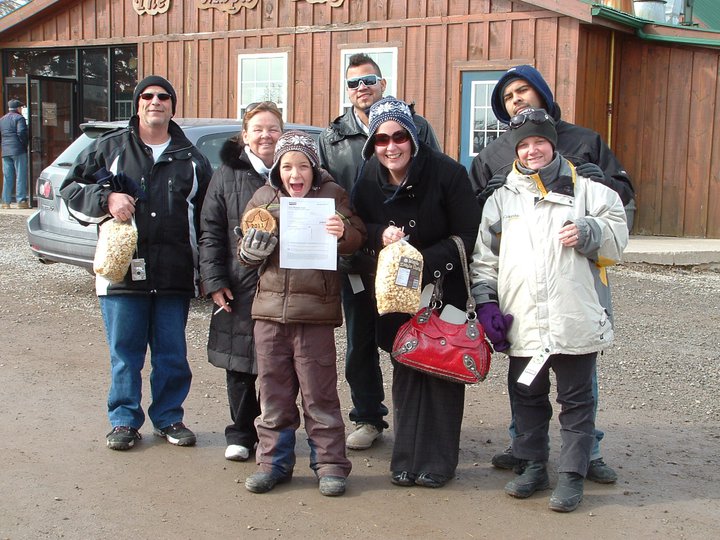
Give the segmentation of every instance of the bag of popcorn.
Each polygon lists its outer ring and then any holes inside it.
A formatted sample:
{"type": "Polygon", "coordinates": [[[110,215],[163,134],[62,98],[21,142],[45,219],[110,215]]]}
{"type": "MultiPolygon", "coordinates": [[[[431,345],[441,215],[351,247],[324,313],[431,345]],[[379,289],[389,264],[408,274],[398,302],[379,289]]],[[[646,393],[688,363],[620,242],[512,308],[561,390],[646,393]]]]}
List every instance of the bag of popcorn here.
{"type": "Polygon", "coordinates": [[[401,313],[414,314],[419,310],[420,306],[423,260],[422,254],[403,238],[385,247],[379,252],[375,285],[378,314],[382,315],[389,313],[401,313]]]}
{"type": "Polygon", "coordinates": [[[123,280],[130,266],[137,244],[137,229],[133,221],[122,222],[111,218],[100,225],[93,267],[95,273],[105,278],[112,283],[117,283],[123,280]]]}

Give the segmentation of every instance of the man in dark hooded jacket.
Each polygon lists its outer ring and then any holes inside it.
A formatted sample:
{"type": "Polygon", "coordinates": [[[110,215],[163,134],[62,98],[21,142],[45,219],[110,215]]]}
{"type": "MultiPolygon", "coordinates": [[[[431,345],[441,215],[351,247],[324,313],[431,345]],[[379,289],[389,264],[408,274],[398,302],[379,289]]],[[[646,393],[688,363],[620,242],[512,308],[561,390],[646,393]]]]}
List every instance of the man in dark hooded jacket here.
{"type": "MultiPolygon", "coordinates": [[[[562,120],[560,107],[554,100],[553,94],[544,78],[533,66],[521,65],[510,69],[500,78],[493,91],[491,101],[493,112],[499,121],[508,124],[511,118],[527,108],[544,108],[555,119],[558,139],[557,151],[576,166],[578,174],[604,184],[618,193],[625,206],[634,198],[634,190],[628,174],[599,134],[589,129],[562,120]]],[[[471,165],[470,178],[479,201],[482,205],[496,188],[504,184],[516,156],[507,131],[487,146],[476,156],[471,165]]]]}

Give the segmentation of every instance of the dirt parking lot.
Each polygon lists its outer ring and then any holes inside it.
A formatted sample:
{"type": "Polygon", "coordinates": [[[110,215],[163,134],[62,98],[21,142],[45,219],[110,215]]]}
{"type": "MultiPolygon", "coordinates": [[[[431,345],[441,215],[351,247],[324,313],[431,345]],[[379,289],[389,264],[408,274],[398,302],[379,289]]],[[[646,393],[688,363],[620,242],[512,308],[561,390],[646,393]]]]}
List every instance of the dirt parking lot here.
{"type": "MultiPolygon", "coordinates": [[[[601,400],[597,426],[605,430],[604,457],[621,476],[616,486],[586,483],[585,500],[574,514],[558,514],[547,509],[549,490],[523,501],[510,498],[502,490],[512,473],[492,469],[490,456],[507,444],[508,401],[504,388],[508,360],[498,355],[487,382],[468,389],[459,467],[456,478],[442,490],[391,486],[388,467],[393,437],[391,429],[369,452],[348,452],[354,466],[346,496],[334,499],[321,497],[308,464],[308,452],[302,432],[298,436],[298,465],[292,482],[262,496],[248,493],[242,483],[255,464],[227,462],[223,457],[227,411],[223,372],[206,363],[205,342],[211,304],[200,300],[193,304],[188,334],[194,381],[186,406],[186,422],[199,436],[197,448],[176,448],[153,436],[150,425],[142,427],[143,440],[130,452],[112,452],[105,447],[105,435],[109,430],[105,409],[109,363],[92,277],[86,271],[63,265],[43,266],[32,257],[25,240],[24,217],[0,212],[0,328],[3,344],[0,354],[0,539],[75,538],[253,538],[553,538],[704,539],[717,537],[720,526],[720,382],[720,273],[619,266],[612,271],[618,341],[599,360],[601,400]]],[[[341,374],[338,387],[345,413],[350,405],[348,387],[341,374]]],[[[558,425],[553,421],[553,460],[558,456],[558,425]]]]}

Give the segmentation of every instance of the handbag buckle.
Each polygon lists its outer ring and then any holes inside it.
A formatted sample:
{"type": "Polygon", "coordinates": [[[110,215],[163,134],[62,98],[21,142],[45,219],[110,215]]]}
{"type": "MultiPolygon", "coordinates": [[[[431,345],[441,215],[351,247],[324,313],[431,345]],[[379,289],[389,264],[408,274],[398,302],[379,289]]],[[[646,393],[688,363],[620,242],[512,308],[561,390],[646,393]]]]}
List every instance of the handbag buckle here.
{"type": "Polygon", "coordinates": [[[469,339],[475,340],[479,338],[480,334],[477,324],[474,320],[469,320],[467,324],[466,334],[469,339]]]}

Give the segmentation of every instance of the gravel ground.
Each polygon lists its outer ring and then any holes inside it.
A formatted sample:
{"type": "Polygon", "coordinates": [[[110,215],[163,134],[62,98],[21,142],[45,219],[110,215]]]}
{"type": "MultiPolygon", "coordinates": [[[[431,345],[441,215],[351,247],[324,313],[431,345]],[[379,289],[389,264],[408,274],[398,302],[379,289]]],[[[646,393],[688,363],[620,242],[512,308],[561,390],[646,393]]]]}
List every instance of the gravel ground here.
{"type": "MultiPolygon", "coordinates": [[[[25,234],[25,216],[0,212],[0,271],[4,282],[0,293],[0,327],[5,345],[0,355],[2,397],[13,396],[12,405],[0,411],[0,447],[4,460],[0,500],[0,538],[109,537],[126,534],[119,489],[135,490],[139,484],[142,494],[132,506],[137,523],[158,538],[230,537],[238,522],[259,538],[315,537],[400,538],[427,536],[502,538],[508,523],[517,523],[517,538],[545,538],[536,526],[555,527],[557,516],[547,510],[546,495],[518,502],[501,494],[508,476],[489,467],[489,457],[507,443],[506,357],[498,354],[486,383],[468,388],[458,478],[442,491],[391,488],[386,477],[392,435],[389,431],[370,452],[349,453],[354,465],[350,493],[329,507],[327,499],[317,500],[306,490],[308,481],[300,476],[275,496],[249,497],[238,484],[254,469],[252,463],[230,465],[221,458],[226,410],[223,372],[206,365],[205,350],[210,303],[201,299],[193,302],[188,329],[189,356],[195,376],[187,407],[193,427],[201,433],[199,446],[185,464],[198,472],[182,492],[161,491],[169,450],[146,433],[140,448],[127,454],[104,450],[107,353],[91,275],[82,269],[62,264],[41,265],[29,251],[25,234]],[[72,421],[73,444],[57,445],[43,436],[50,421],[53,430],[72,421]],[[159,508],[164,519],[176,519],[186,535],[153,529],[159,508]],[[359,510],[365,513],[372,530],[346,517],[359,510]],[[311,514],[321,528],[313,529],[304,519],[311,514]],[[394,519],[398,515],[411,515],[411,522],[394,519]],[[194,515],[202,508],[212,519],[194,515]],[[86,413],[75,427],[78,410],[86,413]],[[468,504],[482,513],[468,513],[468,504]]],[[[614,295],[616,344],[599,359],[600,407],[597,426],[606,431],[605,456],[622,477],[616,486],[587,485],[582,509],[564,518],[563,537],[644,538],[709,538],[720,528],[720,489],[717,484],[720,401],[720,272],[632,265],[614,267],[610,274],[614,295]]],[[[338,361],[339,391],[345,412],[349,407],[348,390],[338,361]]],[[[338,358],[343,358],[343,329],[338,329],[338,358]]],[[[559,443],[554,424],[552,443],[556,453],[559,443]]],[[[387,395],[391,376],[385,362],[387,395]]],[[[298,463],[307,458],[299,450],[298,463]]]]}

